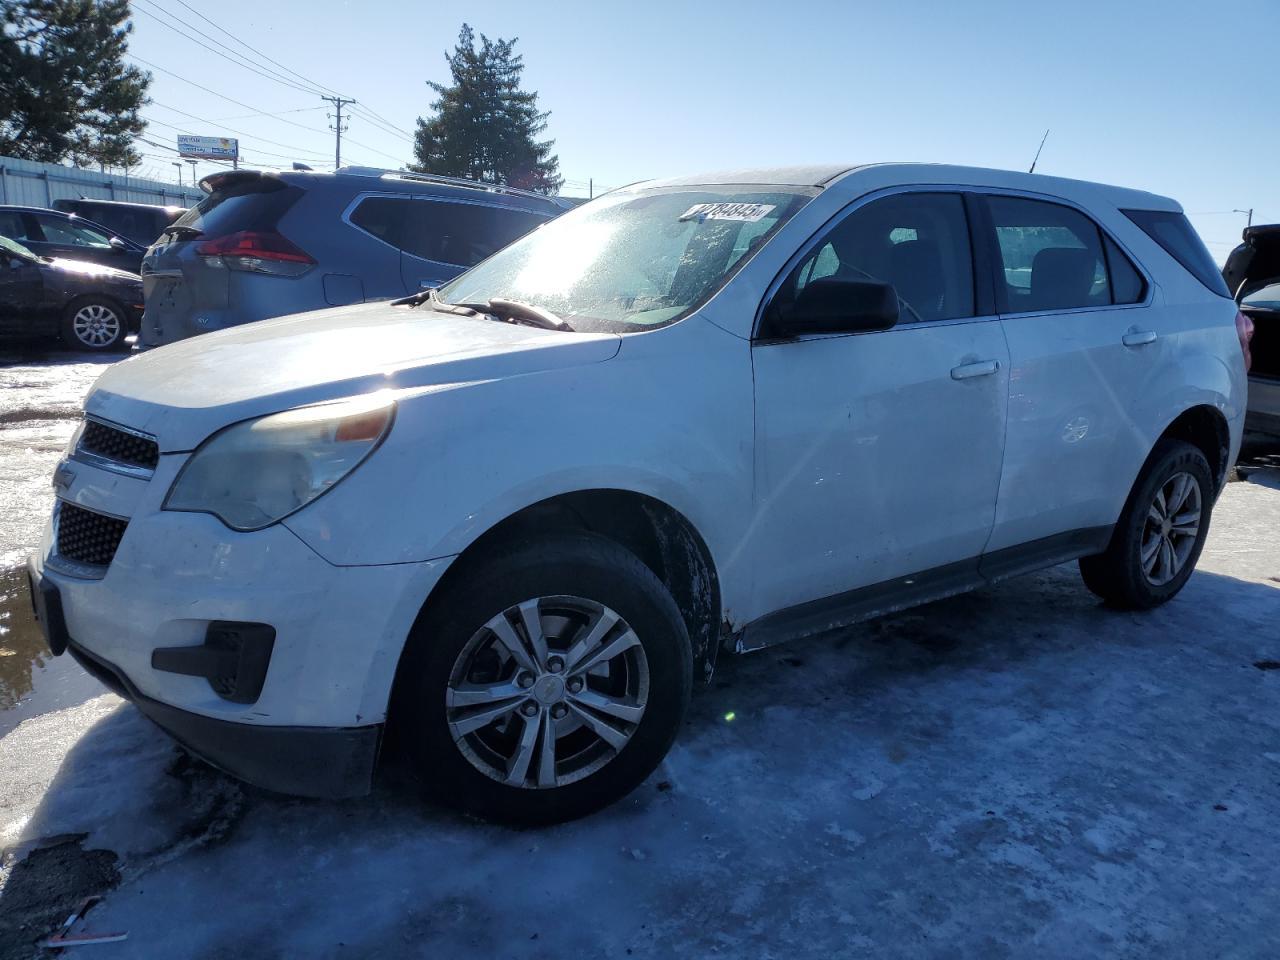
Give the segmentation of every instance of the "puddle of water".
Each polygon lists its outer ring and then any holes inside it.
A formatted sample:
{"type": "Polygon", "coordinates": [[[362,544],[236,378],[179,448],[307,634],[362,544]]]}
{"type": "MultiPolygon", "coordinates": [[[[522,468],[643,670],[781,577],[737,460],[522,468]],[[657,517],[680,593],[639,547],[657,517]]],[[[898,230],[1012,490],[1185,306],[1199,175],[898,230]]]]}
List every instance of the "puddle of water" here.
{"type": "Polygon", "coordinates": [[[15,567],[0,572],[0,739],[27,718],[80,704],[106,691],[104,686],[85,671],[68,655],[54,657],[47,647],[33,613],[25,568],[15,567]]]}

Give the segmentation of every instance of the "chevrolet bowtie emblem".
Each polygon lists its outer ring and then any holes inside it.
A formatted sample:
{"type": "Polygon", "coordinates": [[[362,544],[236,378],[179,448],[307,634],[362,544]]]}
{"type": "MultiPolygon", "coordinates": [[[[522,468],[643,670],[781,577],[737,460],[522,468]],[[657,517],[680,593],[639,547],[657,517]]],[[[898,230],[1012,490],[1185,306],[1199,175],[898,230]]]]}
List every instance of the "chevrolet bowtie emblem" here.
{"type": "Polygon", "coordinates": [[[76,474],[75,470],[68,464],[64,462],[60,464],[56,469],[53,476],[52,485],[59,494],[64,494],[68,492],[74,481],[76,474]]]}

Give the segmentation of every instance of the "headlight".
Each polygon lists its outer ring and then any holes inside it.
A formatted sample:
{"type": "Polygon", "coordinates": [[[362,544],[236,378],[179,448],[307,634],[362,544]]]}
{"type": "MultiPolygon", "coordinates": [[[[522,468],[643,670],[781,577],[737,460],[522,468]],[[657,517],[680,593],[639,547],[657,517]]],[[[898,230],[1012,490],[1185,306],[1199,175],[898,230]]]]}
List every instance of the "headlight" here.
{"type": "Polygon", "coordinates": [[[243,531],[259,530],[279,521],[322,495],[358,466],[380,443],[392,424],[395,402],[384,395],[374,394],[366,397],[303,408],[235,424],[218,432],[201,444],[181,471],[165,501],[165,510],[212,513],[233,529],[243,531]]]}

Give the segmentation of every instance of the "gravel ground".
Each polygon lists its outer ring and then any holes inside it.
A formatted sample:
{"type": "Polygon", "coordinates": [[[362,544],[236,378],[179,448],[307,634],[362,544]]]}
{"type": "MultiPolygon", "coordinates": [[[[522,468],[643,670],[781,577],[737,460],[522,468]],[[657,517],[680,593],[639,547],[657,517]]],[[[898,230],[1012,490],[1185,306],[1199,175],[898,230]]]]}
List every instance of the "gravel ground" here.
{"type": "MultiPolygon", "coordinates": [[[[667,762],[631,798],[587,820],[545,831],[515,831],[472,822],[419,803],[393,768],[365,800],[324,804],[265,795],[184,759],[167,738],[114,696],[79,692],[31,715],[0,739],[0,958],[24,958],[82,895],[107,893],[82,927],[130,934],[125,942],[89,948],[95,957],[786,957],[1272,958],[1279,955],[1280,799],[1280,466],[1263,457],[1223,494],[1199,571],[1176,601],[1148,614],[1122,614],[1099,607],[1069,565],[799,644],[723,661],[712,685],[696,694],[689,722],[667,762]]],[[[67,435],[42,425],[68,422],[42,411],[37,419],[0,422],[0,476],[30,479],[18,498],[6,494],[0,553],[24,554],[48,507],[47,475],[67,435]]],[[[1,386],[13,376],[50,400],[22,405],[65,412],[58,378],[79,398],[95,371],[80,363],[0,371],[0,412],[19,407],[1,386]]],[[[30,631],[14,600],[0,618],[0,652],[20,649],[30,631]]]]}

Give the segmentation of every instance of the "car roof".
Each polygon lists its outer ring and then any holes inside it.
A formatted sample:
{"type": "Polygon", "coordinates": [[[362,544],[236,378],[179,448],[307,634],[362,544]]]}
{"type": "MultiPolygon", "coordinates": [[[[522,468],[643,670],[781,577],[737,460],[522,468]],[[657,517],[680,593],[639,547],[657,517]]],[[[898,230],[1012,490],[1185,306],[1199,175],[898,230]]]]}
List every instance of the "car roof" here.
{"type": "Polygon", "coordinates": [[[849,193],[851,199],[868,191],[894,185],[925,184],[1015,189],[1085,202],[1102,198],[1116,206],[1181,212],[1181,206],[1172,199],[1144,191],[1079,180],[998,169],[927,163],[876,163],[859,165],[836,164],[752,168],[716,172],[640,182],[623,189],[646,189],[658,187],[732,184],[806,186],[849,193]]]}
{"type": "Polygon", "coordinates": [[[99,204],[124,208],[128,208],[152,210],[160,210],[168,212],[180,211],[187,209],[179,205],[172,205],[154,204],[137,201],[125,201],[86,197],[79,197],[75,198],[58,198],[53,202],[85,203],[99,204]]]}
{"type": "Polygon", "coordinates": [[[306,171],[254,172],[264,176],[275,176],[286,182],[309,188],[322,187],[345,189],[354,192],[410,193],[505,206],[555,216],[566,208],[553,197],[503,185],[494,185],[458,178],[370,167],[345,166],[333,171],[306,171]]]}

